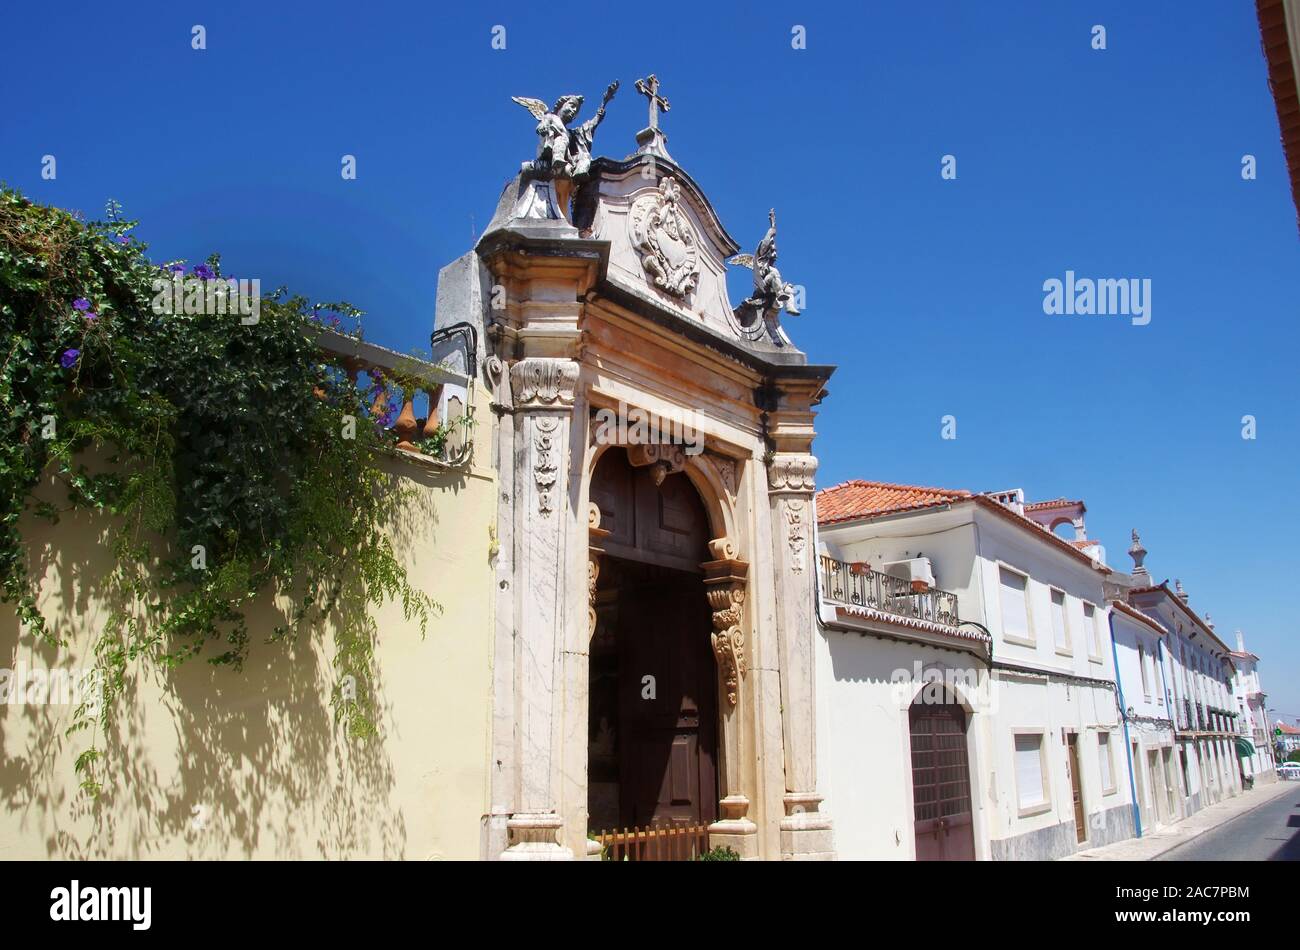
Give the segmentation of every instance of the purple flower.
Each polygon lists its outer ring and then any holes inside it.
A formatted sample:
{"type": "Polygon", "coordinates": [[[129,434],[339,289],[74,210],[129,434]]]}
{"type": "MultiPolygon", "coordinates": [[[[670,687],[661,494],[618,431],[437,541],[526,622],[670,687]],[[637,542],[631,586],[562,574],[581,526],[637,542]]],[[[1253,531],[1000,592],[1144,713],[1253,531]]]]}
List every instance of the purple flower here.
{"type": "Polygon", "coordinates": [[[74,308],[83,312],[88,311],[90,307],[90,302],[85,298],[77,298],[73,303],[74,308]]]}
{"type": "Polygon", "coordinates": [[[73,366],[79,358],[80,354],[80,350],[75,348],[70,348],[63,353],[60,361],[63,368],[67,369],[73,366]]]}
{"type": "Polygon", "coordinates": [[[91,311],[87,311],[84,316],[87,321],[92,321],[97,320],[98,316],[95,312],[91,311]]]}
{"type": "Polygon", "coordinates": [[[194,267],[194,274],[198,277],[204,280],[210,280],[215,276],[212,270],[205,264],[201,264],[194,267]]]}
{"type": "Polygon", "coordinates": [[[119,235],[117,238],[118,243],[124,245],[130,243],[131,238],[127,235],[119,235]]]}
{"type": "Polygon", "coordinates": [[[184,266],[180,264],[172,264],[169,269],[173,273],[184,273],[184,266]]]}

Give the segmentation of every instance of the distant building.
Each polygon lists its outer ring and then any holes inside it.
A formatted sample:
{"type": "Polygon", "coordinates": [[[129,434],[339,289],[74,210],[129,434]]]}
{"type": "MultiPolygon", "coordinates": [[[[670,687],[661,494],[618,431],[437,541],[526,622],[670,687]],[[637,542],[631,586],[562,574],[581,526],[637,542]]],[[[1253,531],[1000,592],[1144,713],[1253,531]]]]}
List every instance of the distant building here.
{"type": "Polygon", "coordinates": [[[1169,676],[1164,645],[1168,635],[1159,620],[1130,605],[1122,598],[1111,598],[1109,620],[1118,678],[1119,693],[1124,714],[1124,737],[1125,763],[1139,811],[1138,822],[1141,833],[1175,822],[1187,814],[1184,803],[1186,783],[1181,779],[1182,755],[1178,752],[1172,707],[1166,687],[1169,676]]]}
{"type": "Polygon", "coordinates": [[[1279,720],[1277,720],[1274,736],[1277,750],[1281,757],[1289,756],[1293,752],[1300,751],[1300,729],[1279,720]]]}
{"type": "Polygon", "coordinates": [[[1238,724],[1238,752],[1241,759],[1244,774],[1254,777],[1267,776],[1271,778],[1275,766],[1272,740],[1269,733],[1265,707],[1266,694],[1262,690],[1258,667],[1259,657],[1245,649],[1244,634],[1237,631],[1237,648],[1231,655],[1234,667],[1232,678],[1233,691],[1239,715],[1238,724]]]}
{"type": "MultiPolygon", "coordinates": [[[[1193,611],[1180,581],[1154,583],[1144,561],[1147,553],[1135,530],[1129,553],[1135,564],[1132,575],[1113,570],[1107,590],[1114,601],[1122,602],[1151,619],[1164,631],[1155,659],[1143,665],[1141,690],[1162,690],[1176,744],[1172,758],[1161,752],[1162,775],[1153,778],[1158,790],[1162,782],[1172,802],[1169,817],[1175,821],[1240,792],[1242,768],[1238,765],[1238,712],[1231,682],[1234,668],[1229,649],[1215,633],[1213,623],[1193,611]]],[[[1149,750],[1143,750],[1146,761],[1133,761],[1138,784],[1154,763],[1149,750]]],[[[1135,695],[1139,683],[1124,678],[1120,684],[1127,695],[1135,695]]]]}

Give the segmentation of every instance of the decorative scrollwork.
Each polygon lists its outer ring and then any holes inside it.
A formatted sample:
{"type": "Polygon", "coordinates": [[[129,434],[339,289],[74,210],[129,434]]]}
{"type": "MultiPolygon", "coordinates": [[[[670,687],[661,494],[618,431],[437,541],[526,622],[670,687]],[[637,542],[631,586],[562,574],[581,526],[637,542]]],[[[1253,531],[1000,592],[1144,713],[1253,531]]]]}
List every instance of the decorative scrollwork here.
{"type": "Polygon", "coordinates": [[[715,586],[709,590],[708,597],[713,613],[713,624],[716,630],[711,635],[711,642],[729,703],[734,707],[738,703],[740,678],[746,673],[745,658],[745,638],[741,624],[745,597],[745,590],[743,584],[715,586]]]}
{"type": "Polygon", "coordinates": [[[551,416],[542,416],[536,420],[534,475],[538,492],[538,510],[541,515],[548,516],[553,512],[552,491],[557,479],[558,465],[555,455],[554,434],[558,427],[559,420],[551,416]]]}
{"type": "Polygon", "coordinates": [[[733,708],[738,704],[740,684],[746,672],[746,637],[744,631],[744,622],[747,576],[749,564],[737,557],[737,547],[732,539],[724,537],[709,541],[709,550],[714,559],[704,564],[706,592],[711,610],[714,631],[711,635],[711,642],[727,701],[733,708]]]}
{"type": "Polygon", "coordinates": [[[627,454],[630,464],[636,467],[652,466],[652,475],[656,486],[661,485],[667,476],[684,470],[686,457],[684,449],[681,445],[670,443],[649,443],[628,445],[627,454]]]}
{"type": "Polygon", "coordinates": [[[805,505],[802,500],[790,500],[785,506],[785,518],[788,528],[788,544],[791,554],[791,569],[798,574],[803,572],[806,564],[807,526],[804,521],[805,505]]]}
{"type": "Polygon", "coordinates": [[[633,203],[629,216],[630,239],[640,255],[642,265],[651,284],[660,290],[677,297],[685,298],[696,289],[700,271],[696,234],[679,204],[680,186],[670,175],[660,181],[657,191],[639,198],[633,203]]]}

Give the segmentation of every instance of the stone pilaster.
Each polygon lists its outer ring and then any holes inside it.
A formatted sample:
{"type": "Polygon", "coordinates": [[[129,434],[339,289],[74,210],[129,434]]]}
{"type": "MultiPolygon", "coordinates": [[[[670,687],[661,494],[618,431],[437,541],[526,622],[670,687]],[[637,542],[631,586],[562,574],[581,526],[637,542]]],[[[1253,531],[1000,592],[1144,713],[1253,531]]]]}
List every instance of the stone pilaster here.
{"type": "Polygon", "coordinates": [[[821,795],[817,792],[815,662],[814,638],[816,634],[815,591],[816,565],[814,503],[816,458],[806,453],[777,452],[769,462],[768,479],[772,529],[782,701],[782,720],[786,786],[780,830],[782,859],[792,860],[829,859],[834,857],[830,818],[820,811],[821,795]]]}
{"type": "Polygon", "coordinates": [[[712,613],[713,630],[711,640],[718,671],[721,736],[721,776],[723,796],[719,803],[719,819],[709,827],[710,847],[729,847],[745,859],[759,857],[758,827],[748,816],[750,801],[744,790],[744,731],[741,710],[742,690],[747,669],[746,602],[749,563],[737,557],[735,542],[720,537],[709,544],[712,559],[704,563],[706,593],[712,613]]]}
{"type": "Polygon", "coordinates": [[[515,456],[514,462],[515,608],[516,725],[518,789],[516,810],[507,821],[510,845],[502,855],[502,860],[568,860],[575,855],[560,843],[564,823],[560,809],[563,693],[563,631],[566,627],[568,542],[570,520],[569,479],[570,433],[579,367],[571,358],[527,357],[516,362],[509,371],[514,400],[515,456]]]}

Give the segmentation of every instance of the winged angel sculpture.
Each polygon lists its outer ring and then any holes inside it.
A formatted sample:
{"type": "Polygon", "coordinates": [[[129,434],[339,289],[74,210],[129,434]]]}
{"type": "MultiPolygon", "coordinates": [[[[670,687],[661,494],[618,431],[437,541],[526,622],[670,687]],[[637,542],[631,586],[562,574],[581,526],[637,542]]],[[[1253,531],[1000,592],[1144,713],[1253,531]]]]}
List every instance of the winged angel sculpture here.
{"type": "Polygon", "coordinates": [[[580,95],[564,95],[549,109],[541,100],[525,97],[512,97],[513,101],[527,109],[539,121],[536,130],[539,139],[537,156],[533,163],[533,172],[540,177],[554,180],[556,187],[556,197],[567,214],[568,200],[575,184],[580,184],[589,177],[592,158],[591,152],[596,130],[605,117],[605,108],[620,87],[617,79],[605,89],[600,106],[593,118],[570,130],[569,125],[577,116],[585,99],[580,95]]]}
{"type": "Polygon", "coordinates": [[[753,269],[754,292],[736,308],[736,316],[748,337],[757,338],[766,330],[777,344],[785,342],[776,320],[781,309],[792,316],[799,315],[794,284],[784,281],[776,265],[777,256],[775,212],[772,208],[769,212],[769,228],[753,255],[739,254],[729,259],[728,263],[753,269]]]}

